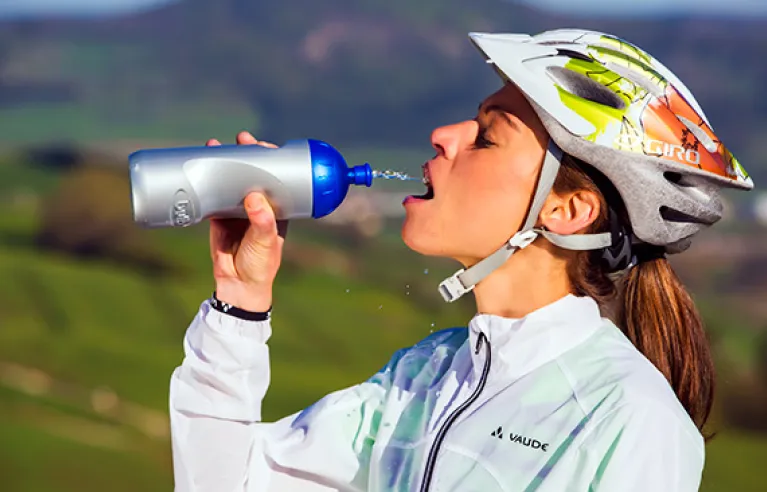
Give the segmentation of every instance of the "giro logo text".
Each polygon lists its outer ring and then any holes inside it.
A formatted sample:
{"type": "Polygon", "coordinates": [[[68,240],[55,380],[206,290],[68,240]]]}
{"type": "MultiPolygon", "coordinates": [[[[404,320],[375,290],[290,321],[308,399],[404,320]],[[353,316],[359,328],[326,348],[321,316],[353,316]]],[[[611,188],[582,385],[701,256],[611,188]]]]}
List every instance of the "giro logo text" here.
{"type": "Polygon", "coordinates": [[[623,134],[616,138],[616,143],[621,147],[625,146],[631,148],[641,148],[648,155],[660,157],[667,157],[691,164],[695,165],[699,165],[701,160],[701,156],[699,152],[693,148],[689,148],[657,140],[642,137],[638,135],[623,134]]]}
{"type": "MultiPolygon", "coordinates": [[[[543,443],[535,439],[525,437],[519,434],[508,433],[507,437],[509,441],[517,443],[521,445],[535,449],[539,449],[546,453],[549,445],[548,443],[543,443]]],[[[505,439],[504,433],[502,427],[499,427],[491,433],[491,436],[503,440],[505,439]]]]}

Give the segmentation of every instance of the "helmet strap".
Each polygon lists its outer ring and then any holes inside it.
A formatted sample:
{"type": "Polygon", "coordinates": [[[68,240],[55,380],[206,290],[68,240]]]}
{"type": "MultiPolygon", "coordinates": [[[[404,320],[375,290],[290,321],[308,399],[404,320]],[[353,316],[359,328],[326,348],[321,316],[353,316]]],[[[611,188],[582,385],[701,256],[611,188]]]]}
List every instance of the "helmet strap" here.
{"type": "Polygon", "coordinates": [[[482,280],[504,264],[516,251],[524,248],[535,241],[538,236],[542,236],[554,244],[565,249],[576,250],[588,250],[599,249],[610,246],[612,242],[611,233],[583,235],[559,235],[541,228],[535,228],[535,224],[546,200],[551,191],[560,168],[563,151],[550,139],[534,195],[527,217],[523,226],[515,235],[494,253],[467,269],[461,269],[452,276],[444,280],[439,286],[439,291],[446,302],[453,302],[472,290],[482,280]]]}

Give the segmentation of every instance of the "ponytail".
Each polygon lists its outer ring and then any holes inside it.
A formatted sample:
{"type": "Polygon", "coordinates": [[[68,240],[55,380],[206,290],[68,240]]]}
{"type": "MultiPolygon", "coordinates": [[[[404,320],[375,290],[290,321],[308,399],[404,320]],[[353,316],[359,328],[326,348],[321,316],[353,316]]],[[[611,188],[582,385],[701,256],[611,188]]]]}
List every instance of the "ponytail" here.
{"type": "MultiPolygon", "coordinates": [[[[701,432],[709,417],[713,403],[715,380],[714,366],[702,321],[693,301],[665,257],[654,257],[631,268],[616,285],[606,271],[599,251],[567,252],[573,257],[568,264],[568,274],[574,294],[594,298],[606,312],[613,313],[616,323],[637,348],[667,379],[679,400],[701,432]]],[[[566,154],[553,188],[554,193],[562,194],[579,190],[592,191],[600,197],[601,213],[587,232],[602,232],[608,229],[608,206],[605,194],[611,197],[611,205],[625,220],[625,211],[612,185],[591,167],[566,154]]]]}
{"type": "Polygon", "coordinates": [[[680,402],[701,431],[711,413],[715,383],[714,365],[704,327],[694,302],[665,258],[657,258],[637,265],[628,271],[622,281],[622,294],[619,306],[618,325],[633,343],[656,367],[667,378],[680,402]]]}

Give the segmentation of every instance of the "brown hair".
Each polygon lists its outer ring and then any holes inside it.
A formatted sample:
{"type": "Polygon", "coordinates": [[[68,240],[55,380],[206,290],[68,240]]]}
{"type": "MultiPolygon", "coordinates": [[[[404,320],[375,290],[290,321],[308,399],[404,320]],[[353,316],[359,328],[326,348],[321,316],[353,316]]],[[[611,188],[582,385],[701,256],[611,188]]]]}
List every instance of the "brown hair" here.
{"type": "MultiPolygon", "coordinates": [[[[617,325],[633,343],[658,369],[668,380],[676,395],[698,428],[702,431],[712,409],[715,381],[714,366],[703,324],[694,302],[666,259],[662,257],[641,262],[626,272],[616,285],[610,277],[599,251],[574,252],[575,259],[568,264],[568,274],[575,295],[593,297],[605,310],[612,311],[617,325]]],[[[593,168],[567,154],[553,187],[554,193],[561,194],[582,190],[594,192],[600,197],[601,213],[587,233],[608,231],[608,203],[624,222],[628,223],[625,207],[611,184],[593,168]]]]}

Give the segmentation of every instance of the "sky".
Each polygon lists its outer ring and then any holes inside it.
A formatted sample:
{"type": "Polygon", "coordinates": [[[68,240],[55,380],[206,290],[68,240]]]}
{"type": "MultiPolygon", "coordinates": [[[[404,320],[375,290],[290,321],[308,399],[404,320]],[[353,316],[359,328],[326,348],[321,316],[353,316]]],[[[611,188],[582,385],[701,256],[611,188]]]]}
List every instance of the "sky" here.
{"type": "Polygon", "coordinates": [[[0,0],[0,16],[10,17],[23,16],[75,15],[88,14],[117,14],[145,9],[168,3],[174,0],[0,0]]]}
{"type": "Polygon", "coordinates": [[[523,3],[543,9],[555,10],[564,13],[581,13],[585,15],[599,14],[604,15],[662,15],[667,14],[745,16],[767,16],[767,0],[511,0],[519,3],[523,3]]]}
{"type": "MultiPolygon", "coordinates": [[[[596,15],[645,15],[690,14],[736,16],[752,16],[767,17],[767,0],[506,0],[569,14],[596,15]]],[[[181,0],[0,0],[0,15],[5,17],[49,15],[115,14],[149,8],[163,4],[181,0]]]]}

